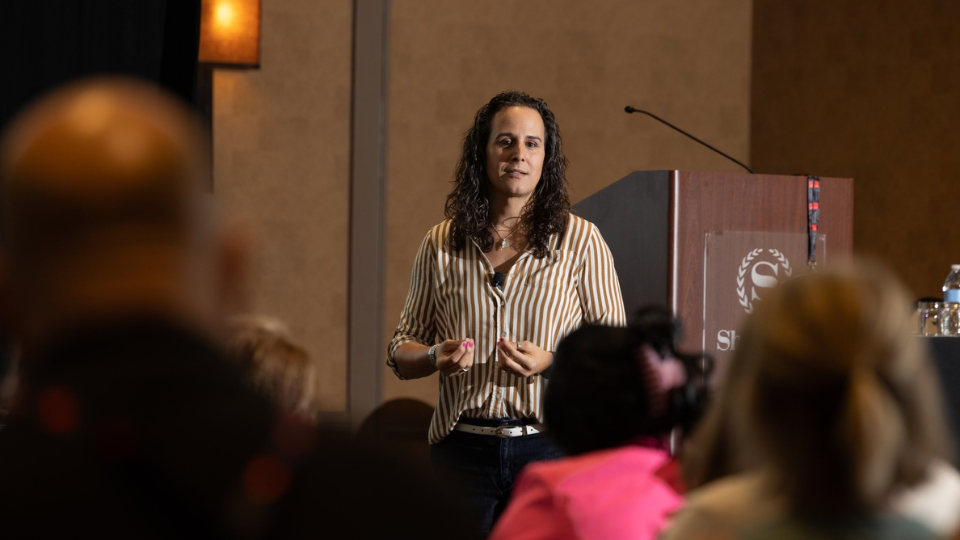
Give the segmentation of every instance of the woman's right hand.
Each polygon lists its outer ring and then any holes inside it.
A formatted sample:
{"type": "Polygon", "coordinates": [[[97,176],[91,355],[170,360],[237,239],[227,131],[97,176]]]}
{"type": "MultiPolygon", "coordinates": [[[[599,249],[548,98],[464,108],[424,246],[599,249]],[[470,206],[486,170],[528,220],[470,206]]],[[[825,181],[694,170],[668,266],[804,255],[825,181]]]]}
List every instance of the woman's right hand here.
{"type": "Polygon", "coordinates": [[[451,378],[465,374],[473,366],[474,360],[474,349],[475,345],[473,340],[469,338],[464,340],[447,340],[437,346],[436,354],[437,358],[437,370],[451,378]]]}

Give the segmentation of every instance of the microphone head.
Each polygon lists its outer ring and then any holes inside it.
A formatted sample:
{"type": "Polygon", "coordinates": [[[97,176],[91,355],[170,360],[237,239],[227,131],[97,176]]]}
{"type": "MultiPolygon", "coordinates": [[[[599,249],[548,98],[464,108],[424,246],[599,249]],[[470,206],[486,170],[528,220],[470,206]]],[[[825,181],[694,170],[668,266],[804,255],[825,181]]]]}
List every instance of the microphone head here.
{"type": "Polygon", "coordinates": [[[632,113],[636,111],[636,109],[631,106],[627,105],[624,109],[626,113],[632,113]]]}

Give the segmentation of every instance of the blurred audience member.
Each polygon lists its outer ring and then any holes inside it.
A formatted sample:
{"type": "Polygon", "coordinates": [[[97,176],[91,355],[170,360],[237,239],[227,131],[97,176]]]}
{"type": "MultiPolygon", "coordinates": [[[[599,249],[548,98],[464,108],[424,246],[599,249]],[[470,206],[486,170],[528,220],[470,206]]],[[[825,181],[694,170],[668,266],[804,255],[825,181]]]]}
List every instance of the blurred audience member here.
{"type": "Polygon", "coordinates": [[[19,385],[19,377],[15,355],[11,353],[11,358],[9,359],[6,372],[0,380],[0,428],[6,425],[9,413],[13,406],[17,389],[19,385]]]}
{"type": "Polygon", "coordinates": [[[290,332],[286,325],[278,319],[264,316],[245,315],[230,318],[228,322],[228,348],[231,358],[237,362],[244,377],[254,389],[274,402],[282,410],[311,423],[317,422],[321,407],[317,366],[306,350],[291,339],[290,332]]]}
{"type": "Polygon", "coordinates": [[[699,414],[705,390],[707,358],[678,355],[674,347],[675,322],[668,311],[656,309],[643,311],[638,324],[630,328],[587,326],[575,331],[561,342],[555,356],[554,371],[545,398],[545,420],[552,436],[572,457],[532,464],[522,472],[510,503],[493,531],[491,539],[621,539],[653,540],[683,500],[677,469],[666,448],[666,437],[675,427],[690,426],[699,414]]]}
{"type": "Polygon", "coordinates": [[[359,442],[395,455],[403,456],[410,461],[421,464],[426,468],[430,468],[430,447],[424,440],[423,435],[429,428],[435,408],[419,400],[408,398],[399,398],[387,401],[375,409],[362,423],[356,433],[356,438],[359,442]]]}
{"type": "Polygon", "coordinates": [[[321,442],[298,471],[303,480],[291,486],[287,503],[281,506],[273,521],[276,526],[270,537],[307,539],[432,540],[480,540],[475,533],[476,528],[449,495],[431,481],[431,470],[428,465],[368,444],[351,442],[350,434],[321,432],[321,442]]]}
{"type": "Polygon", "coordinates": [[[918,539],[941,537],[956,531],[960,514],[960,476],[946,461],[949,452],[937,382],[922,343],[911,335],[909,300],[897,282],[881,268],[848,266],[783,282],[766,298],[748,320],[727,376],[725,389],[688,445],[693,484],[710,482],[691,493],[687,504],[664,535],[667,540],[783,538],[918,539]]]}
{"type": "Polygon", "coordinates": [[[352,446],[342,437],[330,435],[320,444],[314,429],[275,413],[276,408],[246,385],[235,367],[212,344],[227,314],[241,306],[242,248],[217,226],[201,196],[205,158],[204,137],[185,109],[158,90],[133,80],[99,79],[74,84],[44,98],[16,119],[0,144],[0,216],[2,223],[0,305],[10,312],[15,338],[22,346],[18,396],[8,425],[0,434],[0,529],[5,538],[56,538],[93,534],[100,538],[136,538],[387,537],[447,538],[460,536],[452,509],[399,463],[352,446]],[[432,496],[438,515],[429,521],[408,519],[432,496]]]}

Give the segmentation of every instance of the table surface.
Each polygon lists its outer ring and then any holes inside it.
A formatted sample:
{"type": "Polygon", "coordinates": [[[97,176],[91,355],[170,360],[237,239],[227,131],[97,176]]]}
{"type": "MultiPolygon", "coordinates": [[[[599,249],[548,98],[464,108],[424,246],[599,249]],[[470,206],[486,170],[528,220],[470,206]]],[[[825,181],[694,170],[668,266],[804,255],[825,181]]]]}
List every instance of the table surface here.
{"type": "MultiPolygon", "coordinates": [[[[948,423],[952,429],[953,439],[956,450],[960,454],[960,337],[949,337],[935,336],[933,337],[917,337],[927,343],[941,384],[941,392],[946,410],[948,423]]],[[[959,462],[955,457],[954,462],[959,462]]]]}

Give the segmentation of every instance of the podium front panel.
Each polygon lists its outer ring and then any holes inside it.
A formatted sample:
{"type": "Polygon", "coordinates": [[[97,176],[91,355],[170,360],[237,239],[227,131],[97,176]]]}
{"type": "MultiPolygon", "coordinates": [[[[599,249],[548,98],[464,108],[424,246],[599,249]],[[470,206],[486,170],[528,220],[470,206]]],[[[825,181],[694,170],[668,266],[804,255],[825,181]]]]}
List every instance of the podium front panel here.
{"type": "MultiPolygon", "coordinates": [[[[685,331],[681,345],[688,350],[706,349],[709,354],[717,352],[716,341],[704,341],[704,294],[705,250],[707,235],[717,231],[785,234],[806,238],[807,222],[807,177],[676,171],[637,171],[580,202],[573,207],[578,214],[596,224],[612,251],[628,315],[643,305],[654,303],[668,306],[681,318],[685,331]]],[[[853,178],[820,178],[820,212],[819,235],[829,239],[829,256],[834,262],[852,253],[853,235],[853,178]]],[[[805,248],[800,252],[779,244],[757,245],[749,249],[776,249],[790,260],[794,272],[806,265],[805,248]]],[[[738,265],[746,255],[730,254],[738,265]]]]}
{"type": "MultiPolygon", "coordinates": [[[[670,306],[680,317],[685,327],[702,329],[704,297],[704,259],[706,234],[716,231],[748,231],[758,233],[777,233],[798,235],[806,239],[807,223],[807,177],[673,171],[671,179],[671,217],[670,306]]],[[[836,260],[852,253],[853,179],[821,178],[819,235],[830,238],[830,258],[836,260]]],[[[701,333],[685,332],[682,344],[687,349],[699,349],[704,345],[701,333]]],[[[707,342],[707,353],[716,352],[716,346],[707,342]]],[[[805,254],[800,260],[805,264],[805,254]]],[[[782,249],[772,245],[768,248],[782,249]]]]}
{"type": "MultiPolygon", "coordinates": [[[[810,272],[807,262],[808,238],[807,234],[754,231],[712,231],[705,234],[704,242],[703,303],[702,315],[696,328],[689,328],[688,332],[698,334],[701,338],[700,348],[715,358],[717,370],[714,382],[722,379],[727,357],[736,350],[740,337],[740,330],[743,320],[756,309],[770,289],[782,282],[810,272]]],[[[817,241],[817,268],[824,268],[827,264],[827,237],[819,234],[817,241]]]]}

